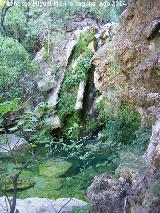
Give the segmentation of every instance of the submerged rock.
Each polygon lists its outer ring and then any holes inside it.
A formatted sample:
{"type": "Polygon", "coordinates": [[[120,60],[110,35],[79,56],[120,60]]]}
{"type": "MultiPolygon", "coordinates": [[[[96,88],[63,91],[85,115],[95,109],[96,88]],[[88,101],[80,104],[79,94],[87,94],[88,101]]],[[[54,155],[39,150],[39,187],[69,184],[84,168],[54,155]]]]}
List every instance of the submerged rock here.
{"type": "Polygon", "coordinates": [[[58,159],[60,160],[56,159],[58,160],[50,160],[45,163],[40,164],[39,167],[39,174],[42,176],[54,177],[58,177],[64,174],[72,165],[70,162],[65,161],[58,159]]]}
{"type": "Polygon", "coordinates": [[[57,199],[57,198],[61,197],[62,193],[61,195],[60,191],[63,185],[62,184],[62,179],[60,178],[51,177],[41,176],[37,176],[32,178],[32,180],[36,183],[34,187],[32,188],[27,189],[19,192],[18,194],[18,198],[24,199],[28,198],[37,197],[53,199],[57,199]]]}
{"type": "MultiPolygon", "coordinates": [[[[73,208],[82,209],[87,206],[87,203],[83,201],[77,199],[71,198],[63,198],[56,200],[51,200],[44,198],[30,198],[23,200],[17,199],[17,203],[16,208],[19,213],[58,213],[56,212],[67,213],[72,212],[73,208]]],[[[9,210],[9,205],[5,197],[1,197],[0,200],[0,212],[3,213],[7,213],[7,207],[9,210]]]]}
{"type": "MultiPolygon", "coordinates": [[[[35,184],[36,183],[32,181],[22,180],[23,181],[18,181],[17,186],[17,190],[23,190],[33,187],[35,184]]],[[[13,191],[14,189],[13,183],[12,182],[10,183],[6,183],[6,185],[4,189],[7,191],[13,191]]]]}

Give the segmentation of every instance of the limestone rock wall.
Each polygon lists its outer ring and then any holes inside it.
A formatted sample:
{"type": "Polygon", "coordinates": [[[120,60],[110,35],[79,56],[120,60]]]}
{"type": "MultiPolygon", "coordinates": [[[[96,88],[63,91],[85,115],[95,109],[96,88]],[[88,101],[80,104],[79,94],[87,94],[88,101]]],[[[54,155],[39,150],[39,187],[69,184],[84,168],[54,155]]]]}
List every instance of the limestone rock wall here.
{"type": "MultiPolygon", "coordinates": [[[[70,59],[73,50],[75,46],[78,42],[80,38],[80,35],[87,32],[91,28],[97,26],[97,22],[91,19],[85,19],[81,22],[79,22],[77,29],[69,32],[65,32],[65,33],[60,41],[50,45],[50,51],[48,56],[48,60],[45,59],[47,52],[44,47],[39,51],[34,59],[34,61],[38,63],[39,65],[39,70],[36,79],[38,87],[39,92],[46,92],[48,95],[48,100],[49,104],[56,105],[58,101],[58,96],[64,77],[65,71],[70,59]]],[[[50,36],[54,37],[54,31],[50,36]]]]}
{"type": "Polygon", "coordinates": [[[129,1],[129,5],[127,10],[123,12],[121,19],[121,24],[119,29],[111,42],[107,43],[95,54],[93,64],[94,62],[96,68],[95,75],[95,82],[96,88],[102,92],[102,94],[106,96],[110,88],[114,88],[117,92],[117,98],[120,99],[126,100],[136,106],[142,116],[142,122],[149,122],[152,124],[157,118],[160,107],[160,58],[160,54],[159,50],[160,46],[160,38],[159,34],[160,24],[160,8],[158,0],[152,2],[149,0],[141,0],[137,1],[129,1]]]}
{"type": "Polygon", "coordinates": [[[93,61],[95,68],[94,80],[96,88],[106,97],[112,102],[117,101],[126,101],[135,106],[141,114],[142,124],[149,124],[153,125],[153,128],[149,146],[144,156],[136,160],[140,165],[142,160],[144,163],[143,169],[139,172],[131,169],[125,171],[121,171],[119,180],[105,174],[95,178],[92,184],[88,189],[88,197],[92,207],[93,212],[110,213],[114,212],[137,213],[156,213],[160,212],[160,138],[160,7],[159,0],[149,1],[151,0],[142,0],[132,1],[128,0],[128,9],[122,14],[120,27],[112,41],[104,45],[100,50],[95,53],[93,61]],[[110,90],[115,91],[114,95],[114,99],[109,97],[110,90]]]}

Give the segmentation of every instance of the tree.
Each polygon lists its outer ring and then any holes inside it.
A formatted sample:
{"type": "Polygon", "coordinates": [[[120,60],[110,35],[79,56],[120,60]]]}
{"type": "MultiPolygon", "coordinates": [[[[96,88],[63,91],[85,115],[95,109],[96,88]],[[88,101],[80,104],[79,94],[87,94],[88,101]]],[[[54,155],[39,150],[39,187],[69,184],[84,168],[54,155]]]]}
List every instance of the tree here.
{"type": "MultiPolygon", "coordinates": [[[[16,165],[17,163],[17,158],[14,153],[15,148],[17,147],[20,141],[19,139],[13,147],[10,146],[10,143],[8,139],[7,130],[8,132],[7,117],[8,113],[15,112],[19,111],[21,107],[20,106],[20,100],[18,99],[13,99],[15,100],[5,102],[1,104],[0,105],[0,132],[3,132],[5,136],[3,142],[5,143],[0,144],[0,147],[3,151],[3,149],[8,152],[11,157],[14,164],[16,165]]],[[[24,169],[25,169],[32,163],[33,159],[32,157],[31,159],[27,161],[23,164],[21,166],[16,173],[12,174],[9,179],[10,179],[12,184],[13,184],[13,195],[12,199],[9,198],[7,194],[7,179],[6,177],[3,183],[4,184],[3,187],[4,194],[8,202],[9,206],[9,211],[10,213],[14,213],[16,208],[17,190],[19,180],[20,176],[24,169]]],[[[23,134],[23,131],[21,131],[21,134],[23,134]]]]}
{"type": "Polygon", "coordinates": [[[12,99],[17,97],[21,97],[26,98],[23,96],[27,96],[30,92],[30,88],[25,87],[25,77],[28,77],[32,75],[35,70],[35,65],[32,61],[30,56],[22,45],[15,40],[11,38],[7,38],[1,37],[0,40],[0,90],[1,98],[6,100],[7,98],[12,99]]]}

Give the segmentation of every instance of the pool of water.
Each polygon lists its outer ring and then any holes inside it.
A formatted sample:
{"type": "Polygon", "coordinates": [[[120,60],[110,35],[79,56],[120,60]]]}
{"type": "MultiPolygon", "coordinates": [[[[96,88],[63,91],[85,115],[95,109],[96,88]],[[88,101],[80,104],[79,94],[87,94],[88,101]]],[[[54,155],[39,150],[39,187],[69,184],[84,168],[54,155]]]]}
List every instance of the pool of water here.
{"type": "MultiPolygon", "coordinates": [[[[96,152],[85,160],[78,157],[79,156],[68,157],[65,155],[56,155],[58,156],[51,155],[49,156],[45,155],[46,149],[41,147],[35,154],[37,159],[26,169],[22,173],[20,177],[17,196],[22,199],[32,197],[44,197],[52,199],[71,197],[77,198],[82,200],[86,200],[86,189],[90,185],[92,181],[95,176],[104,173],[113,173],[117,166],[111,162],[108,161],[108,156],[106,150],[103,150],[103,152],[96,152]]],[[[0,170],[1,180],[0,186],[1,184],[0,197],[3,193],[4,184],[2,180],[6,179],[7,185],[7,190],[9,195],[12,195],[13,187],[11,181],[10,176],[14,174],[27,159],[32,158],[28,151],[22,151],[21,149],[21,153],[24,153],[19,160],[17,159],[17,164],[15,165],[12,159],[6,156],[0,155],[0,170]]],[[[20,149],[16,154],[20,153],[20,149]]]]}

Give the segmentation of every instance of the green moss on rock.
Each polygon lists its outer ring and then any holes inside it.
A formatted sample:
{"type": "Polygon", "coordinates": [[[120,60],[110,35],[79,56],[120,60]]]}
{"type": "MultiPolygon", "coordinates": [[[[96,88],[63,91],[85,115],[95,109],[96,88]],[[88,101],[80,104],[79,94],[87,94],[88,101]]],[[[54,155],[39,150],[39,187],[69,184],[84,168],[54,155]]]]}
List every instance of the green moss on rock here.
{"type": "Polygon", "coordinates": [[[77,127],[75,132],[74,133],[72,139],[79,137],[80,129],[80,113],[75,110],[75,107],[78,89],[81,81],[87,80],[89,71],[91,66],[91,62],[93,54],[91,50],[86,47],[85,49],[85,53],[83,53],[76,67],[73,72],[72,67],[70,67],[66,70],[65,79],[62,85],[60,93],[60,97],[58,107],[58,114],[61,120],[62,128],[62,133],[67,136],[68,136],[68,131],[72,128],[73,128],[75,123],[79,126],[79,130],[77,127]],[[77,134],[77,135],[74,134],[78,133],[77,134]]]}
{"type": "Polygon", "coordinates": [[[94,38],[95,33],[92,29],[91,31],[83,34],[81,34],[80,40],[76,46],[75,45],[73,56],[74,59],[78,58],[82,53],[86,51],[86,49],[90,42],[94,41],[95,36],[94,38]]]}

